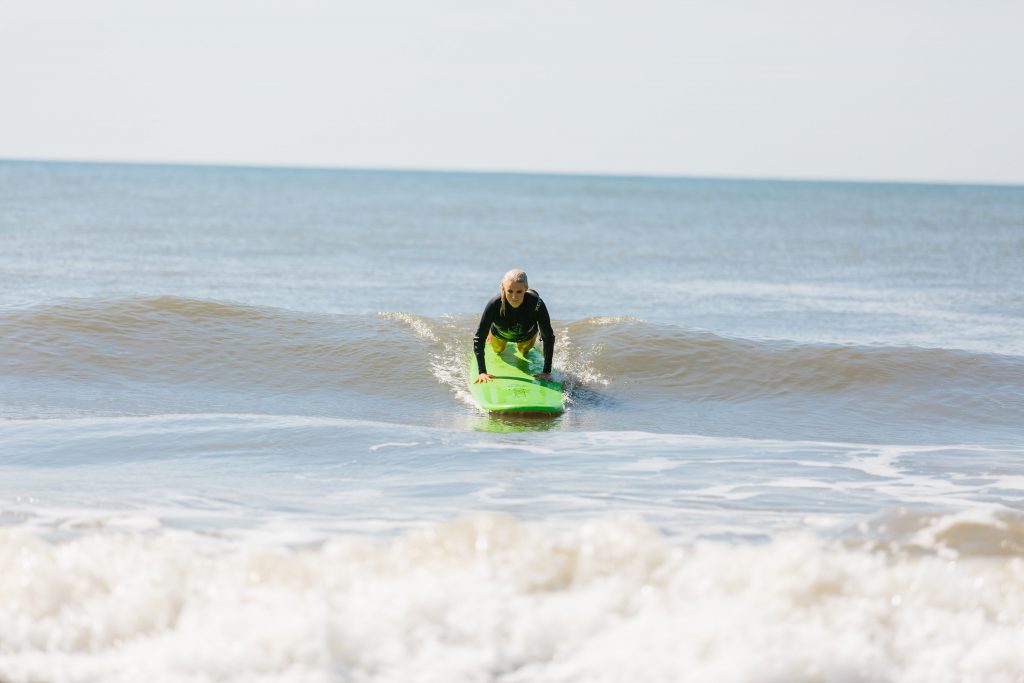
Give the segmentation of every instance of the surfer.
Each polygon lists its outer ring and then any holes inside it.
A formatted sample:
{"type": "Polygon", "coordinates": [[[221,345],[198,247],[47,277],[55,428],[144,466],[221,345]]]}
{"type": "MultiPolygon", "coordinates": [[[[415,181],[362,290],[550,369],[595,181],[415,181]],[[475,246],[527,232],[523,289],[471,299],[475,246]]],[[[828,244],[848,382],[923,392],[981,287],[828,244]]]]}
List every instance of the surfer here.
{"type": "Polygon", "coordinates": [[[514,269],[505,273],[500,286],[500,294],[489,301],[482,315],[473,342],[473,347],[480,373],[475,383],[492,381],[495,377],[487,373],[484,358],[485,343],[490,343],[495,352],[499,354],[504,350],[509,342],[515,343],[521,355],[525,356],[534,347],[539,333],[543,342],[544,360],[543,371],[533,377],[545,381],[552,381],[551,372],[555,338],[546,306],[536,291],[528,288],[528,280],[525,271],[514,269]]]}

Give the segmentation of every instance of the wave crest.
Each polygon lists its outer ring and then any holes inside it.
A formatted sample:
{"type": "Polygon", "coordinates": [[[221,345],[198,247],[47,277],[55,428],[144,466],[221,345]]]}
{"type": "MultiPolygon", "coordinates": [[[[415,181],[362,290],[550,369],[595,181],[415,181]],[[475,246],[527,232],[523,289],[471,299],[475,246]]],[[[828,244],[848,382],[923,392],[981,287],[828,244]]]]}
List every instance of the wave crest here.
{"type": "MultiPolygon", "coordinates": [[[[589,318],[556,325],[555,369],[568,386],[570,412],[587,407],[612,410],[624,419],[607,426],[615,429],[666,427],[693,433],[695,420],[768,425],[751,436],[779,435],[776,426],[785,421],[809,438],[863,439],[872,429],[854,429],[856,422],[913,426],[917,439],[936,425],[960,424],[979,429],[997,428],[1018,434],[1024,409],[1024,358],[937,348],[818,344],[727,337],[629,318],[589,318]],[[814,428],[824,415],[828,429],[814,428]],[[850,428],[836,428],[843,418],[850,428]]],[[[0,310],[0,334],[5,340],[3,375],[32,383],[57,381],[107,387],[141,386],[264,397],[321,394],[324,406],[338,403],[331,395],[355,395],[421,405],[442,405],[453,397],[471,406],[464,380],[475,318],[467,315],[433,318],[398,312],[375,315],[330,315],[173,297],[114,300],[80,300],[51,306],[0,310]]],[[[250,405],[228,405],[218,398],[216,410],[250,410],[250,405]]],[[[712,434],[748,433],[719,426],[712,434]]],[[[878,439],[898,438],[881,432],[878,439]]]]}

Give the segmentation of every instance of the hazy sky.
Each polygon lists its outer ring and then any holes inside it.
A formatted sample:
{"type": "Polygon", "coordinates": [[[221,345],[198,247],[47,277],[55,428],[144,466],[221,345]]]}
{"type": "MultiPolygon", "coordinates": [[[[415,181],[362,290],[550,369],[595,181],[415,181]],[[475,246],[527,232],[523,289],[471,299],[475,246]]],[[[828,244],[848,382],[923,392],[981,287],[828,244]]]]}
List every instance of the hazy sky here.
{"type": "Polygon", "coordinates": [[[1024,0],[621,0],[610,1],[364,0],[0,0],[0,158],[194,162],[357,167],[537,171],[758,177],[923,180],[1024,183],[1024,0]]]}

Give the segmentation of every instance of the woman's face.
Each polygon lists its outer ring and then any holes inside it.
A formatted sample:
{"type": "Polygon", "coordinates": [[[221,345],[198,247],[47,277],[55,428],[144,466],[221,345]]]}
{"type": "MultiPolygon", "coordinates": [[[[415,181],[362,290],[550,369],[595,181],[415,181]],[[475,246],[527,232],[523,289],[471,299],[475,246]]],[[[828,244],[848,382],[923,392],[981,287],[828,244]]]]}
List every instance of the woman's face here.
{"type": "Polygon", "coordinates": [[[524,283],[519,282],[505,283],[505,296],[508,302],[513,308],[517,308],[523,303],[524,297],[527,287],[524,283]]]}

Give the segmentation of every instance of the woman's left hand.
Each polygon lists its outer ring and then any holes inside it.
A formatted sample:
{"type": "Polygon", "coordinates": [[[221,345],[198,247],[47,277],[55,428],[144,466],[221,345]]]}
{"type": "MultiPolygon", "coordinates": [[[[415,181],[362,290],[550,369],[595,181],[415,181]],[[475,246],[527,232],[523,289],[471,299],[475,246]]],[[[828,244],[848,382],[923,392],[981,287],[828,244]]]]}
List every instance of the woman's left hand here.
{"type": "Polygon", "coordinates": [[[550,373],[541,373],[533,376],[537,379],[542,381],[553,382],[553,380],[550,373]]]}

